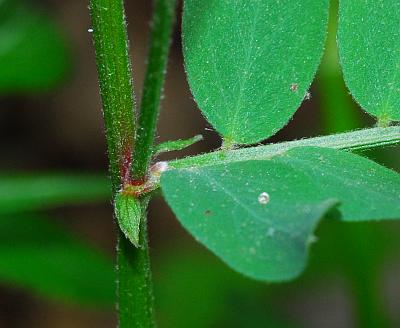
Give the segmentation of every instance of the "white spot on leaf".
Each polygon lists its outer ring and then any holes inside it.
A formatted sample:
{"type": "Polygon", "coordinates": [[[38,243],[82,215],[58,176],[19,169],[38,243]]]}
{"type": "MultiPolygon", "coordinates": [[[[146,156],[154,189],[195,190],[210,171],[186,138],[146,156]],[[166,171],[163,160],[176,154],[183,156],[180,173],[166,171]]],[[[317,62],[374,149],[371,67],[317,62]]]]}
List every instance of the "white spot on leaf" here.
{"type": "Polygon", "coordinates": [[[262,192],[258,197],[258,202],[263,205],[264,205],[268,204],[270,200],[270,196],[269,195],[267,192],[262,192]]]}

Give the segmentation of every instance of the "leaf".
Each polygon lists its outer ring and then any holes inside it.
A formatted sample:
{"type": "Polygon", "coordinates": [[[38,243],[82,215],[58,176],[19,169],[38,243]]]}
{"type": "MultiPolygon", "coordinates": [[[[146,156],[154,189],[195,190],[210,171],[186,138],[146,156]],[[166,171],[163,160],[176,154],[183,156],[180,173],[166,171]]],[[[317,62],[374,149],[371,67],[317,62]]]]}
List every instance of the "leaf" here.
{"type": "Polygon", "coordinates": [[[356,155],[331,149],[313,148],[295,148],[268,161],[247,161],[196,168],[171,170],[164,173],[161,177],[161,185],[165,198],[185,228],[191,232],[195,237],[234,269],[255,279],[270,281],[281,281],[296,277],[304,268],[307,258],[307,247],[313,239],[312,235],[318,222],[327,212],[340,214],[343,220],[356,221],[400,217],[400,175],[373,162],[356,155]]]}
{"type": "Polygon", "coordinates": [[[4,0],[0,4],[0,93],[40,91],[49,89],[61,80],[70,66],[69,50],[67,48],[64,37],[60,33],[59,29],[50,18],[38,10],[19,1],[4,0]]]}
{"type": "Polygon", "coordinates": [[[30,290],[43,296],[70,303],[92,306],[113,307],[115,289],[115,278],[111,261],[98,251],[72,236],[66,228],[50,220],[39,217],[29,216],[1,216],[0,221],[0,280],[5,283],[30,290]]]}
{"type": "Polygon", "coordinates": [[[247,1],[243,0],[211,0],[207,1],[185,0],[183,19],[183,38],[185,65],[189,83],[196,102],[206,117],[228,143],[247,144],[255,143],[274,134],[285,125],[300,105],[313,79],[322,55],[326,32],[329,0],[284,1],[264,0],[247,1]]]}
{"type": "Polygon", "coordinates": [[[162,175],[161,183],[165,197],[180,221],[196,238],[219,256],[234,269],[246,275],[259,280],[276,281],[286,280],[296,277],[304,268],[307,256],[307,247],[313,232],[320,218],[338,203],[333,199],[324,200],[314,188],[310,188],[310,193],[298,192],[303,190],[303,186],[313,185],[313,181],[304,174],[300,174],[284,165],[270,161],[247,161],[223,165],[211,166],[204,168],[189,170],[185,169],[169,171],[162,175]],[[262,192],[268,192],[271,198],[268,204],[260,204],[258,198],[262,192]]]}
{"type": "Polygon", "coordinates": [[[400,14],[400,1],[380,0],[373,1],[361,0],[357,1],[347,0],[341,0],[340,3],[338,40],[341,60],[345,81],[351,93],[364,110],[375,116],[384,123],[400,119],[400,100],[399,95],[400,75],[399,71],[400,65],[400,14]]]}
{"type": "Polygon", "coordinates": [[[400,175],[394,171],[386,168],[364,157],[347,152],[334,150],[327,148],[308,148],[296,148],[288,152],[284,156],[275,158],[294,169],[301,170],[313,178],[318,185],[319,192],[327,197],[334,197],[340,200],[341,204],[338,209],[339,218],[345,221],[364,221],[386,219],[400,219],[400,175]]]}
{"type": "Polygon", "coordinates": [[[2,173],[0,176],[0,214],[5,214],[49,208],[52,207],[85,202],[103,200],[107,199],[111,193],[109,180],[105,177],[92,175],[76,174],[49,174],[37,175],[25,173],[13,174],[8,174],[2,173]]]}
{"type": "Polygon", "coordinates": [[[116,195],[115,200],[115,214],[119,224],[120,228],[124,234],[132,243],[135,247],[139,247],[139,238],[141,214],[141,207],[140,203],[138,199],[130,195],[125,194],[121,192],[116,195]]]}
{"type": "Polygon", "coordinates": [[[202,135],[195,135],[194,137],[187,139],[182,139],[164,142],[156,146],[154,151],[155,155],[158,155],[162,153],[182,150],[204,139],[202,135]]]}

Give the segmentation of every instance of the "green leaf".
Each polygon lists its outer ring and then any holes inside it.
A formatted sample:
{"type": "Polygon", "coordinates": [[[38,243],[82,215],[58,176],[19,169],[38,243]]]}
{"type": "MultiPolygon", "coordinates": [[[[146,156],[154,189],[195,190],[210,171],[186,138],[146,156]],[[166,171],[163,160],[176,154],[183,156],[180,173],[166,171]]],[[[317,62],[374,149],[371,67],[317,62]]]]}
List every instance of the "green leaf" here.
{"type": "Polygon", "coordinates": [[[139,247],[139,238],[141,215],[142,217],[141,207],[140,203],[138,199],[130,195],[124,194],[123,192],[119,192],[115,198],[115,214],[119,224],[120,228],[124,234],[132,243],[135,247],[139,247]]]}
{"type": "Polygon", "coordinates": [[[386,219],[400,219],[400,175],[394,171],[386,168],[366,158],[347,152],[324,148],[307,148],[295,148],[284,155],[275,159],[295,169],[300,170],[313,178],[321,195],[338,199],[341,203],[336,214],[341,219],[345,221],[362,221],[386,219]]]}
{"type": "Polygon", "coordinates": [[[155,155],[158,155],[162,153],[182,150],[204,139],[202,135],[195,135],[194,137],[187,139],[181,139],[177,140],[169,141],[156,145],[154,151],[155,155]]]}
{"type": "Polygon", "coordinates": [[[274,134],[286,124],[302,102],[315,74],[322,55],[326,32],[329,0],[284,1],[264,0],[247,1],[243,0],[211,0],[207,1],[185,0],[183,19],[183,39],[185,64],[189,83],[195,99],[205,116],[224,138],[226,143],[249,144],[258,142],[274,134]]]}
{"type": "Polygon", "coordinates": [[[161,185],[166,199],[182,224],[197,239],[223,259],[229,265],[236,270],[255,279],[271,281],[280,281],[294,278],[303,270],[307,259],[307,249],[318,221],[327,213],[339,215],[343,220],[356,221],[388,218],[395,219],[400,217],[400,175],[373,162],[356,155],[331,149],[315,148],[297,148],[266,161],[247,161],[203,167],[166,171],[161,178],[161,185]],[[335,211],[330,211],[340,203],[335,211]]]}
{"type": "Polygon", "coordinates": [[[189,170],[185,169],[169,171],[162,175],[161,184],[167,201],[184,227],[190,231],[196,238],[219,256],[229,265],[236,270],[255,279],[271,281],[279,281],[294,278],[304,269],[307,256],[307,247],[318,222],[323,215],[337,204],[337,200],[320,198],[316,188],[307,188],[310,192],[303,192],[303,186],[313,185],[313,180],[284,165],[270,161],[248,161],[222,165],[211,166],[204,168],[189,170]],[[258,199],[263,192],[268,192],[271,198],[269,204],[261,204],[258,199]]]}
{"type": "Polygon", "coordinates": [[[92,247],[73,237],[66,228],[57,224],[53,221],[43,218],[27,216],[1,216],[0,221],[0,280],[4,283],[30,290],[43,296],[70,303],[92,306],[112,307],[115,291],[115,278],[111,261],[92,247]]]}
{"type": "Polygon", "coordinates": [[[111,193],[108,179],[105,177],[92,175],[76,174],[48,174],[44,175],[22,174],[6,174],[2,173],[0,176],[0,214],[6,214],[47,208],[91,201],[105,200],[109,197],[111,193]]]}
{"type": "Polygon", "coordinates": [[[400,75],[400,14],[400,1],[380,0],[373,1],[363,0],[354,1],[350,0],[340,0],[339,28],[338,37],[341,62],[346,83],[351,93],[364,110],[378,118],[383,124],[396,120],[400,120],[400,99],[399,95],[400,75]]]}
{"type": "Polygon", "coordinates": [[[66,45],[65,41],[58,28],[48,16],[36,9],[23,3],[22,1],[13,1],[8,0],[0,2],[0,93],[35,91],[46,90],[53,86],[61,80],[70,66],[69,52],[66,45]]]}

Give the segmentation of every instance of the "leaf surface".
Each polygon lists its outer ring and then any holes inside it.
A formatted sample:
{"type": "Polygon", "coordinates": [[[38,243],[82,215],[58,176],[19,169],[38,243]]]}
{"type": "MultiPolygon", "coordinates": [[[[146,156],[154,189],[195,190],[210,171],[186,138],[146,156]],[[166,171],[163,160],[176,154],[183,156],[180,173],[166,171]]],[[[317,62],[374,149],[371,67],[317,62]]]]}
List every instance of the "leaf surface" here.
{"type": "Polygon", "coordinates": [[[346,83],[351,93],[364,110],[377,117],[380,121],[385,122],[400,120],[400,99],[399,95],[400,75],[400,2],[388,0],[360,0],[356,1],[350,0],[341,0],[340,2],[338,42],[339,41],[340,58],[346,83]]]}
{"type": "Polygon", "coordinates": [[[329,1],[325,0],[284,1],[266,0],[211,0],[207,1],[185,0],[183,18],[183,38],[185,65],[189,83],[196,102],[206,117],[227,142],[241,144],[255,143],[274,134],[286,124],[302,102],[314,76],[322,55],[326,32],[329,1]]]}
{"type": "Polygon", "coordinates": [[[331,149],[313,148],[309,147],[290,150],[284,154],[265,161],[246,161],[198,168],[180,169],[168,171],[162,175],[161,184],[166,199],[184,227],[192,233],[194,237],[215,253],[234,269],[246,275],[260,280],[273,281],[287,280],[295,277],[305,268],[308,244],[313,240],[313,232],[319,220],[327,213],[348,221],[356,221],[380,219],[395,219],[400,217],[400,175],[373,162],[356,155],[331,149]]]}

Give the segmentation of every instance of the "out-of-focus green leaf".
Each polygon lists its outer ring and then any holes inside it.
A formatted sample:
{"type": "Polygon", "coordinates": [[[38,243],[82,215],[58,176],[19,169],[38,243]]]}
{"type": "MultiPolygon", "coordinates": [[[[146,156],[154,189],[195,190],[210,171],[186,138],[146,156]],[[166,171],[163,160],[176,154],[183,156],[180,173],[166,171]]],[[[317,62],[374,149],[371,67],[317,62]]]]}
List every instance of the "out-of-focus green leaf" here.
{"type": "Polygon", "coordinates": [[[400,75],[400,2],[389,0],[341,0],[339,11],[339,29],[338,38],[340,53],[340,57],[346,83],[351,93],[364,110],[378,118],[383,124],[391,121],[400,120],[400,99],[399,95],[400,75]]]}
{"type": "Polygon", "coordinates": [[[0,176],[0,215],[65,205],[76,203],[81,203],[106,199],[111,196],[110,183],[106,177],[80,174],[50,174],[44,175],[22,174],[13,174],[7,175],[3,173],[0,176]]]}
{"type": "Polygon", "coordinates": [[[115,281],[112,262],[93,248],[76,239],[63,227],[50,220],[37,217],[25,216],[1,216],[0,221],[0,280],[4,283],[31,290],[41,295],[72,303],[93,306],[113,306],[115,281]]]}
{"type": "Polygon", "coordinates": [[[397,326],[389,323],[387,304],[382,299],[380,282],[382,281],[388,263],[398,263],[400,246],[398,237],[400,225],[400,221],[382,222],[344,222],[337,220],[324,220],[317,234],[320,238],[310,255],[310,265],[304,277],[311,282],[329,275],[334,276],[341,272],[350,285],[353,299],[355,315],[359,327],[388,327],[397,326]]]}
{"type": "Polygon", "coordinates": [[[341,204],[334,213],[346,221],[357,221],[400,218],[400,175],[358,155],[331,149],[305,147],[293,149],[268,161],[248,161],[204,167],[166,171],[161,178],[161,184],[165,197],[180,221],[196,238],[223,259],[226,263],[239,272],[256,279],[270,281],[280,281],[294,278],[303,270],[307,259],[307,249],[318,221],[340,201],[341,204]]]}
{"type": "Polygon", "coordinates": [[[70,66],[70,62],[69,53],[64,38],[55,24],[47,15],[29,5],[21,1],[13,0],[5,0],[0,3],[0,93],[39,91],[48,89],[60,81],[70,66]]]}
{"type": "Polygon", "coordinates": [[[325,0],[282,1],[268,0],[209,0],[205,1],[185,0],[183,18],[183,37],[185,64],[189,83],[195,99],[204,115],[228,143],[247,144],[255,143],[274,134],[286,124],[302,102],[313,79],[322,55],[326,32],[329,2],[325,0]]]}
{"type": "Polygon", "coordinates": [[[216,327],[249,328],[264,327],[278,328],[298,327],[288,323],[288,318],[279,315],[276,307],[276,302],[266,302],[268,295],[268,286],[249,280],[229,269],[214,258],[195,248],[189,248],[186,245],[158,255],[155,262],[155,293],[157,320],[161,327],[170,328],[188,327],[193,328],[216,327]]]}

